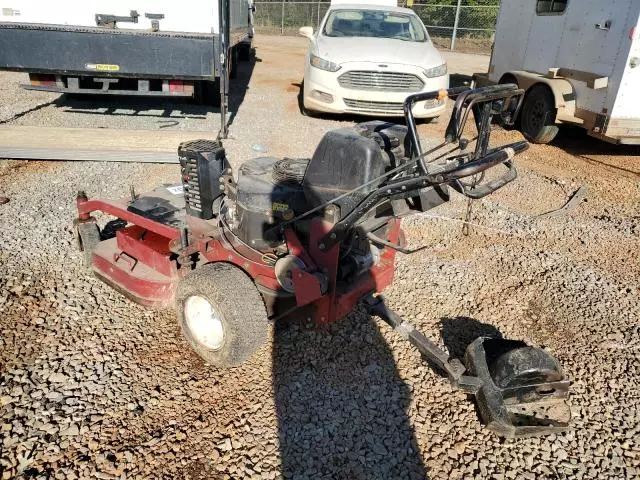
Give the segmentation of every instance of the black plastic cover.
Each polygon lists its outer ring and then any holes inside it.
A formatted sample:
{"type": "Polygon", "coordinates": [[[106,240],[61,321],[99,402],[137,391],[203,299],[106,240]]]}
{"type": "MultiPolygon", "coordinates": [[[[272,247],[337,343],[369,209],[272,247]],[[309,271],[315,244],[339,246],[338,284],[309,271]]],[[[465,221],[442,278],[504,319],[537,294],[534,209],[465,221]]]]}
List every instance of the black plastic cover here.
{"type": "Polygon", "coordinates": [[[295,180],[297,173],[309,160],[285,159],[287,164],[283,166],[283,160],[271,157],[263,157],[247,161],[240,168],[238,172],[236,209],[234,227],[234,233],[246,243],[259,250],[268,249],[275,246],[283,241],[281,234],[275,226],[284,221],[305,212],[308,208],[302,186],[299,182],[295,180]]]}
{"type": "MultiPolygon", "coordinates": [[[[365,184],[382,175],[385,171],[386,163],[383,159],[380,147],[375,141],[359,134],[356,130],[349,128],[343,128],[327,132],[319,144],[310,162],[303,180],[304,193],[311,209],[329,201],[340,195],[365,184]]],[[[342,217],[354,209],[356,205],[381,184],[384,178],[336,202],[340,206],[342,217]]]]}
{"type": "Polygon", "coordinates": [[[411,158],[413,149],[407,126],[378,120],[373,120],[366,122],[360,123],[355,126],[355,130],[363,136],[373,139],[388,156],[391,167],[395,167],[402,163],[403,159],[411,158]]]}
{"type": "Polygon", "coordinates": [[[194,140],[181,143],[178,150],[187,214],[208,220],[218,213],[213,211],[213,201],[223,193],[223,188],[220,182],[220,177],[229,166],[226,157],[225,151],[220,142],[207,140],[194,140]]]}

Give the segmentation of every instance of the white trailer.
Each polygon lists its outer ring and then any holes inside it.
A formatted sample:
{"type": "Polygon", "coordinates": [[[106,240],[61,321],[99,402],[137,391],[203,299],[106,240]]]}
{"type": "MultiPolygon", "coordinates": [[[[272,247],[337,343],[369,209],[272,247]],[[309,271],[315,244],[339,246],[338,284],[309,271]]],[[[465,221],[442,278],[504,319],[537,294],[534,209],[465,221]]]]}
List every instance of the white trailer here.
{"type": "Polygon", "coordinates": [[[488,75],[476,75],[476,83],[516,83],[527,91],[519,118],[520,129],[531,142],[548,143],[556,136],[559,124],[581,125],[591,135],[613,143],[640,144],[640,0],[505,0],[501,3],[488,75]]]}
{"type": "Polygon", "coordinates": [[[198,96],[201,92],[203,98],[217,103],[219,79],[231,60],[249,52],[252,35],[252,0],[184,0],[180,2],[164,0],[69,0],[62,2],[43,0],[0,0],[0,69],[27,72],[31,82],[25,88],[58,92],[158,96],[198,96]]]}

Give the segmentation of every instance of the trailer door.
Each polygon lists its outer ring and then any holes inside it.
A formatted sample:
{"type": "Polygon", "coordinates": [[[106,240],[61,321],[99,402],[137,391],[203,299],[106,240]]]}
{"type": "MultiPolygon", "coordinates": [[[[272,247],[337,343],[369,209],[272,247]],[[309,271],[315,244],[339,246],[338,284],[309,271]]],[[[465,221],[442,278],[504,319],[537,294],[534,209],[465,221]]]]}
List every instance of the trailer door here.
{"type": "Polygon", "coordinates": [[[566,10],[574,4],[577,8],[581,8],[580,3],[563,0],[531,0],[528,7],[536,10],[532,17],[524,60],[523,69],[529,71],[542,74],[546,74],[551,67],[555,66],[558,52],[563,41],[563,33],[566,28],[565,24],[568,16],[566,10]]]}
{"type": "Polygon", "coordinates": [[[607,102],[610,108],[611,116],[606,134],[637,138],[640,142],[640,18],[640,8],[636,7],[634,23],[630,18],[628,32],[623,38],[624,45],[630,44],[628,55],[619,54],[616,71],[619,75],[614,76],[613,81],[617,91],[611,89],[611,98],[607,102]]]}

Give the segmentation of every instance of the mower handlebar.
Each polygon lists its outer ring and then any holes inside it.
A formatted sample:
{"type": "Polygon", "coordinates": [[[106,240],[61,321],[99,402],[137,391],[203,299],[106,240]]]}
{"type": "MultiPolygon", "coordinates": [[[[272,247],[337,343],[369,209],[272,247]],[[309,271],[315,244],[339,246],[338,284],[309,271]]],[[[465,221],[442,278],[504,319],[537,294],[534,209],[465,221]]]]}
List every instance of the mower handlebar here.
{"type": "Polygon", "coordinates": [[[508,183],[514,180],[517,176],[517,172],[514,164],[512,160],[517,154],[521,153],[529,148],[529,144],[525,141],[519,141],[505,146],[477,160],[439,172],[435,172],[431,175],[433,183],[445,183],[450,185],[460,193],[468,197],[475,199],[481,198],[497,190],[508,183]],[[502,164],[509,170],[501,177],[474,187],[463,184],[460,180],[470,176],[476,175],[496,166],[502,164]]]}
{"type": "MultiPolygon", "coordinates": [[[[405,99],[403,106],[404,113],[411,140],[416,150],[415,154],[419,157],[422,155],[422,151],[417,131],[415,119],[412,110],[413,106],[416,102],[435,99],[443,100],[449,97],[454,97],[465,91],[469,90],[469,87],[456,87],[454,88],[444,89],[426,92],[421,92],[410,95],[405,99]]],[[[424,163],[424,159],[419,159],[424,171],[426,172],[426,166],[424,163]]]]}

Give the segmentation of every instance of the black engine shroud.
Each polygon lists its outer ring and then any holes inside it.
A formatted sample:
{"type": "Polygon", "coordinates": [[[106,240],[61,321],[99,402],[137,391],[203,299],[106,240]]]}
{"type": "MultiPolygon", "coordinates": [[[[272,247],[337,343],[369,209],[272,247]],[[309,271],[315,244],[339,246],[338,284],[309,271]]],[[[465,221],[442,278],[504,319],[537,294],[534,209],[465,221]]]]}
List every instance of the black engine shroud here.
{"type": "MultiPolygon", "coordinates": [[[[274,227],[357,188],[361,188],[334,202],[332,206],[338,208],[341,217],[347,215],[368,195],[384,182],[383,174],[406,161],[412,153],[406,126],[379,121],[360,123],[353,128],[342,128],[326,132],[311,159],[278,159],[271,157],[254,158],[246,162],[240,167],[235,188],[235,201],[226,210],[226,219],[233,231],[242,241],[259,250],[271,249],[285,241],[280,232],[274,227]]],[[[432,208],[448,200],[445,185],[434,199],[426,202],[424,192],[411,203],[422,209],[432,208]]],[[[406,211],[411,210],[407,204],[406,211]]],[[[424,190],[434,190],[430,187],[424,190]]]]}

